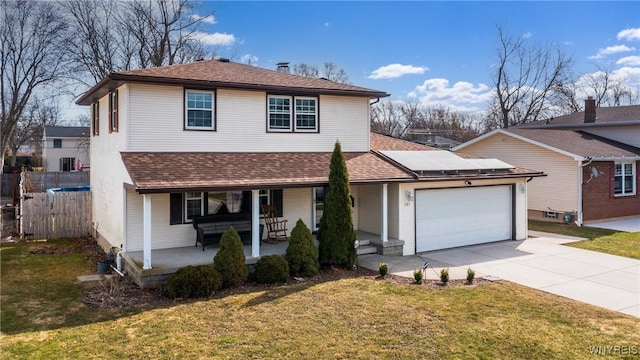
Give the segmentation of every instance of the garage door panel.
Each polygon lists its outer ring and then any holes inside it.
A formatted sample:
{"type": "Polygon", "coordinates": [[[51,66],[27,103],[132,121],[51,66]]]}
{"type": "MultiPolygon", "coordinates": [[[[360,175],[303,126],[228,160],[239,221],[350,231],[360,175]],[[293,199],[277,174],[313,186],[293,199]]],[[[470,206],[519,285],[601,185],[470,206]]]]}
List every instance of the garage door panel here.
{"type": "Polygon", "coordinates": [[[420,252],[482,243],[507,239],[511,239],[512,215],[512,203],[511,186],[500,186],[428,190],[416,190],[416,250],[420,252]]]}

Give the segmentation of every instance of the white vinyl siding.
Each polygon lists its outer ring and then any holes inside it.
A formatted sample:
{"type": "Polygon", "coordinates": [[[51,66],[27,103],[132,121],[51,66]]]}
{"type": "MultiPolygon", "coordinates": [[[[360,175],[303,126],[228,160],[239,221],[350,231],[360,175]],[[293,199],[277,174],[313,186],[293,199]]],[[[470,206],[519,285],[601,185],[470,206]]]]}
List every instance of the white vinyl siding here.
{"type": "Polygon", "coordinates": [[[590,127],[585,127],[580,130],[584,130],[583,131],[610,139],[623,143],[637,147],[640,147],[640,124],[638,125],[614,126],[590,127]]]}
{"type": "Polygon", "coordinates": [[[496,158],[512,165],[545,172],[548,176],[534,179],[528,184],[528,208],[532,210],[561,212],[578,210],[578,162],[570,157],[503,134],[497,134],[460,149],[459,153],[486,158],[496,158]]]}
{"type": "MultiPolygon", "coordinates": [[[[174,86],[157,86],[137,84],[130,84],[130,102],[137,104],[129,109],[129,116],[137,120],[128,127],[128,151],[229,151],[252,152],[312,152],[316,151],[331,152],[336,140],[340,140],[343,152],[365,152],[369,150],[369,98],[363,97],[326,96],[322,95],[318,98],[318,119],[321,120],[320,133],[272,133],[267,131],[265,122],[267,117],[266,92],[216,89],[216,131],[184,131],[184,91],[182,87],[174,86]]],[[[120,108],[124,109],[121,93],[120,108]]]]}

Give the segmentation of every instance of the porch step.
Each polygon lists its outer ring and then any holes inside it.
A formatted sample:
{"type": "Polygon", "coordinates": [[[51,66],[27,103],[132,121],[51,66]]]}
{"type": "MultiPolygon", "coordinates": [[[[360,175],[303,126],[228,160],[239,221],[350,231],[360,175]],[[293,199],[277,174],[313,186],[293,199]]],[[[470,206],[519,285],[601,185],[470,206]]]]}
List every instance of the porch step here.
{"type": "Polygon", "coordinates": [[[367,246],[370,245],[370,240],[358,240],[359,247],[367,246]]]}
{"type": "Polygon", "coordinates": [[[364,246],[360,245],[357,249],[357,255],[372,254],[378,253],[377,252],[377,250],[375,246],[372,246],[367,244],[367,245],[364,246]]]}

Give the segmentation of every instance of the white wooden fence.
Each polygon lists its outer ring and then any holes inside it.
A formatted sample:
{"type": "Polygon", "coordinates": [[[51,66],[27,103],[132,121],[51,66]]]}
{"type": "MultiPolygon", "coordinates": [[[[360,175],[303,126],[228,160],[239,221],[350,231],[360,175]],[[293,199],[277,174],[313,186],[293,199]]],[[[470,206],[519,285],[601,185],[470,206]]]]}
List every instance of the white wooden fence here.
{"type": "Polygon", "coordinates": [[[23,193],[20,202],[20,231],[21,237],[29,239],[45,239],[68,238],[89,236],[91,232],[91,192],[59,192],[54,194],[50,193],[23,193]]]}

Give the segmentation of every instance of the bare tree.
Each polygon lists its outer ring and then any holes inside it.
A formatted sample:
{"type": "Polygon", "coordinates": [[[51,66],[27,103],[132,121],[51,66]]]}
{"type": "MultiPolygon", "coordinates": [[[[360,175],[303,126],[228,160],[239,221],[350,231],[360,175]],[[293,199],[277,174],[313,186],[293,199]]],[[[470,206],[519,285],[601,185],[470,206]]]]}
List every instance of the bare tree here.
{"type": "Polygon", "coordinates": [[[36,98],[33,98],[28,107],[20,118],[9,141],[9,147],[12,151],[11,166],[15,166],[18,150],[23,145],[39,145],[43,137],[44,126],[57,124],[59,116],[59,110],[55,101],[47,103],[36,98]]]}
{"type": "Polygon", "coordinates": [[[65,21],[56,10],[55,4],[49,2],[27,1],[3,1],[0,5],[0,69],[1,81],[0,98],[1,104],[0,149],[6,149],[14,135],[17,124],[22,120],[25,111],[31,99],[39,92],[44,93],[48,87],[60,81],[67,70],[67,55],[63,45],[67,34],[67,26],[65,21]]]}
{"type": "Polygon", "coordinates": [[[325,62],[323,65],[322,70],[319,70],[318,66],[304,63],[295,64],[293,68],[294,73],[298,75],[315,78],[322,78],[339,83],[348,84],[348,76],[345,70],[338,67],[335,63],[331,62],[325,62]]]}
{"type": "Polygon", "coordinates": [[[536,120],[549,114],[549,108],[551,104],[549,100],[554,88],[560,83],[565,83],[572,62],[571,57],[563,53],[559,46],[547,45],[539,45],[532,43],[526,37],[511,37],[506,35],[501,27],[498,27],[497,63],[493,74],[495,91],[495,96],[489,117],[496,120],[494,125],[504,128],[536,120]]]}
{"type": "Polygon", "coordinates": [[[412,126],[422,118],[417,102],[412,103],[403,101],[384,100],[371,107],[371,131],[385,135],[401,138],[405,136],[412,126]]]}

